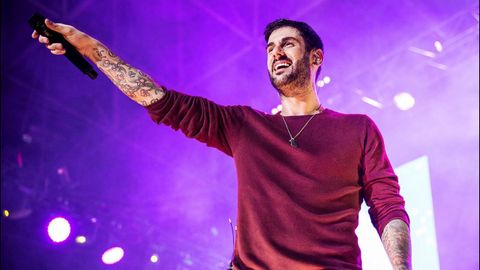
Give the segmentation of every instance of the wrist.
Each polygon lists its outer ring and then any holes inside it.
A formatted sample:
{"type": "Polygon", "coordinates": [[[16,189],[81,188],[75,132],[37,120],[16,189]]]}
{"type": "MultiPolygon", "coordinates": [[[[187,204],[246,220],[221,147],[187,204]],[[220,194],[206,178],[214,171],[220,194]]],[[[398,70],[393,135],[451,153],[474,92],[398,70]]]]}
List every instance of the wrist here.
{"type": "Polygon", "coordinates": [[[393,266],[393,270],[410,270],[412,269],[410,265],[409,264],[405,264],[403,265],[399,265],[393,266]]]}
{"type": "Polygon", "coordinates": [[[82,53],[94,63],[96,63],[101,60],[101,58],[98,52],[100,47],[101,47],[101,43],[97,40],[91,37],[88,37],[88,40],[86,41],[84,53],[82,53]]]}

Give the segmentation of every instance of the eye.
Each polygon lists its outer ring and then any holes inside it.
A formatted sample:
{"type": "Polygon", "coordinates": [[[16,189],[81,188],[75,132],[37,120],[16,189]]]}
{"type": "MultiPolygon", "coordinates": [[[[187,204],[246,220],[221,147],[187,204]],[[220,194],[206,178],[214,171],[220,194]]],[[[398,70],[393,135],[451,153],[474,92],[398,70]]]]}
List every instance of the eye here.
{"type": "Polygon", "coordinates": [[[291,42],[288,42],[283,46],[287,47],[291,47],[295,45],[291,42]]]}

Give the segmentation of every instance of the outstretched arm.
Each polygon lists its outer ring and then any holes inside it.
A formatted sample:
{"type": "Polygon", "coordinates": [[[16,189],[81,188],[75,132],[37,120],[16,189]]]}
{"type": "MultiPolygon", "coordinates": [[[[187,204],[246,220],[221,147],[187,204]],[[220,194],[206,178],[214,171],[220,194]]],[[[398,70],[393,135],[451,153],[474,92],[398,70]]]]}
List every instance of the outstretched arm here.
{"type": "Polygon", "coordinates": [[[399,219],[393,219],[386,225],[384,229],[381,237],[383,245],[386,251],[391,263],[394,270],[408,270],[412,269],[411,264],[411,245],[409,228],[407,224],[403,221],[399,219]]]}
{"type": "MultiPolygon", "coordinates": [[[[45,22],[48,28],[61,34],[83,55],[95,63],[100,70],[126,95],[133,100],[143,106],[147,106],[161,99],[165,94],[163,89],[154,82],[152,78],[146,74],[126,63],[110,51],[107,47],[97,40],[86,34],[78,30],[72,26],[59,23],[54,23],[46,19],[45,22]]],[[[61,55],[65,53],[65,49],[63,48],[62,44],[58,43],[49,44],[48,38],[40,36],[35,30],[32,35],[33,38],[39,38],[39,41],[46,44],[47,48],[51,50],[52,54],[61,55]]]]}

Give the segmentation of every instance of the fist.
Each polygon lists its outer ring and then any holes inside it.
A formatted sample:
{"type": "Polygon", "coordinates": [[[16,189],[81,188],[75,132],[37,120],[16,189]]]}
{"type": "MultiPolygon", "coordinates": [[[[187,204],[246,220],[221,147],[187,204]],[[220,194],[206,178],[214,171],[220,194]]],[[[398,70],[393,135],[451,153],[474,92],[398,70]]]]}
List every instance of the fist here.
{"type": "MultiPolygon", "coordinates": [[[[84,57],[87,53],[89,48],[93,41],[93,39],[89,36],[73,27],[74,26],[59,23],[55,23],[45,18],[45,24],[49,29],[59,33],[80,52],[84,57]]],[[[32,38],[37,39],[38,37],[38,41],[43,44],[50,50],[52,54],[57,55],[62,55],[66,52],[65,49],[61,43],[51,43],[47,37],[40,35],[35,29],[32,34],[32,38]]]]}

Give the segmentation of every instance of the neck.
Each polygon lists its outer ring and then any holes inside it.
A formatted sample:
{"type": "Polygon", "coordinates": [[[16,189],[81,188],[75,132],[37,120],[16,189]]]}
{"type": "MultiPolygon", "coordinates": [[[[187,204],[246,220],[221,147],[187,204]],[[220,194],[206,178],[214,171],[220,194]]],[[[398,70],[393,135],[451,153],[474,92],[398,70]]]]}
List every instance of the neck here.
{"type": "Polygon", "coordinates": [[[306,115],[313,114],[317,112],[321,104],[317,95],[314,86],[310,89],[306,89],[306,91],[301,91],[297,94],[292,96],[288,96],[280,95],[282,106],[282,110],[281,115],[285,116],[306,115]]]}

